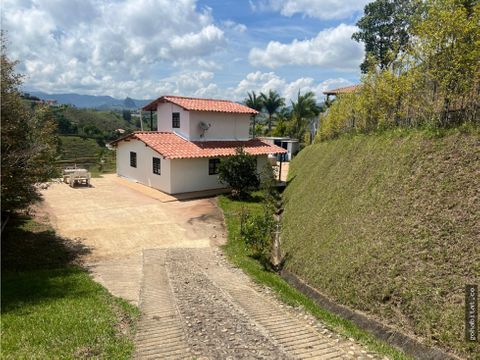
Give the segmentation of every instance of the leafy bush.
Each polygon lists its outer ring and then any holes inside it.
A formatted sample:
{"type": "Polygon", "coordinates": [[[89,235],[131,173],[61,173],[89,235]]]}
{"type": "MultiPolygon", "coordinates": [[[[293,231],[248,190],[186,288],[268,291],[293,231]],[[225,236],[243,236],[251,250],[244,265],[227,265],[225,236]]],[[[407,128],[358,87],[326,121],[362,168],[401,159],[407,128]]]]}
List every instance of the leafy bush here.
{"type": "Polygon", "coordinates": [[[425,126],[432,127],[443,127],[466,123],[478,123],[480,106],[478,94],[480,90],[480,31],[478,25],[480,21],[480,2],[468,6],[454,0],[434,1],[425,1],[424,13],[412,27],[412,36],[407,51],[403,52],[386,68],[379,65],[372,65],[367,73],[362,79],[360,88],[354,93],[339,95],[322,120],[316,141],[334,138],[346,133],[365,133],[398,126],[411,127],[425,126]]]}
{"type": "Polygon", "coordinates": [[[16,62],[10,60],[7,56],[2,33],[1,44],[1,95],[1,190],[2,210],[11,212],[24,209],[41,198],[36,183],[44,182],[58,175],[54,162],[57,155],[57,139],[55,135],[56,126],[49,108],[44,106],[38,107],[33,111],[27,108],[22,100],[19,89],[22,83],[22,77],[15,72],[16,62]]]}
{"type": "Polygon", "coordinates": [[[241,147],[236,150],[236,155],[222,159],[219,166],[219,179],[221,183],[228,184],[232,190],[232,196],[241,198],[246,196],[251,191],[258,189],[260,182],[259,174],[257,172],[257,163],[255,157],[246,153],[241,147]]]}
{"type": "Polygon", "coordinates": [[[240,236],[245,243],[254,253],[266,268],[269,263],[270,254],[272,247],[272,234],[275,228],[276,223],[273,218],[272,213],[266,208],[262,215],[254,215],[250,214],[243,209],[241,213],[240,230],[240,236]]]}

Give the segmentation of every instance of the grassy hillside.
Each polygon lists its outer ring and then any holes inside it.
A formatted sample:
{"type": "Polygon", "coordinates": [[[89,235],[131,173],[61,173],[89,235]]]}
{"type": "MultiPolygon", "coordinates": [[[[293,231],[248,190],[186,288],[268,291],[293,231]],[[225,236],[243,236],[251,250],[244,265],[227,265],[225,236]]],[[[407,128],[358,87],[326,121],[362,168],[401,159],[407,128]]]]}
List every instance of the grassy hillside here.
{"type": "Polygon", "coordinates": [[[99,145],[95,139],[87,138],[83,138],[79,136],[59,136],[60,140],[61,157],[58,163],[60,167],[76,164],[87,168],[94,173],[103,172],[115,172],[115,152],[99,145]],[[100,162],[102,158],[105,161],[100,171],[100,162]]]}
{"type": "Polygon", "coordinates": [[[474,130],[466,134],[450,133],[438,138],[421,131],[388,133],[339,139],[310,146],[303,150],[291,164],[289,177],[290,181],[285,193],[285,208],[282,243],[284,252],[288,253],[287,269],[296,273],[324,293],[339,302],[368,313],[405,332],[417,335],[430,345],[436,345],[471,358],[480,353],[479,343],[469,344],[464,341],[464,284],[478,284],[480,275],[480,130],[474,130]]]}
{"type": "Polygon", "coordinates": [[[77,125],[79,129],[81,129],[87,126],[95,126],[103,132],[110,132],[119,128],[128,129],[135,127],[123,119],[121,113],[112,111],[101,111],[89,109],[79,109],[72,107],[67,107],[57,110],[62,112],[66,119],[67,119],[72,123],[77,125]]]}

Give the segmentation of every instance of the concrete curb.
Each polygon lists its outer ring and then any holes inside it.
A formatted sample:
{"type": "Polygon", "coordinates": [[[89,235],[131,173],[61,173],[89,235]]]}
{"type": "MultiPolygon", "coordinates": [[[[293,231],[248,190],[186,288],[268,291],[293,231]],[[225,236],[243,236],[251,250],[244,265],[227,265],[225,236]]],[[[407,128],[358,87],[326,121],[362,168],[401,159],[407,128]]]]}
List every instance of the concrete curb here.
{"type": "Polygon", "coordinates": [[[375,320],[371,319],[360,313],[353,311],[346,307],[335,303],[307,284],[296,275],[286,270],[282,270],[280,274],[283,279],[298,290],[313,300],[323,308],[341,317],[350,321],[359,327],[392,346],[399,349],[408,355],[416,359],[433,360],[458,360],[460,358],[452,354],[448,354],[438,349],[429,347],[409,336],[399,332],[375,320]]]}

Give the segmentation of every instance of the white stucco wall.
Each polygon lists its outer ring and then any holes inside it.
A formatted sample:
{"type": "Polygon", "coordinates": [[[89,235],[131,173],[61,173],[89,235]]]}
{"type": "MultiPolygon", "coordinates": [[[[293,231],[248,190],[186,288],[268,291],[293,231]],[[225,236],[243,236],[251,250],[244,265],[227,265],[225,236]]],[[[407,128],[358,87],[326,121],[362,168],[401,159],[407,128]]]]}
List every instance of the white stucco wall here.
{"type": "MultiPolygon", "coordinates": [[[[117,144],[117,174],[170,194],[176,194],[180,193],[223,188],[227,187],[218,181],[218,175],[209,175],[209,158],[181,159],[164,159],[161,155],[154,151],[139,140],[132,139],[129,141],[122,141],[117,144]],[[161,158],[161,175],[154,174],[152,164],[153,157],[161,158]],[[137,168],[130,167],[130,151],[136,152],[137,156],[137,168]]],[[[267,162],[267,155],[257,156],[257,169],[260,173],[267,162]]]]}
{"type": "Polygon", "coordinates": [[[167,102],[165,103],[159,103],[157,107],[157,127],[158,131],[172,131],[190,140],[202,140],[201,134],[203,133],[199,126],[200,121],[212,125],[206,134],[206,140],[249,140],[250,114],[237,114],[197,111],[188,111],[172,103],[167,102]],[[180,129],[172,129],[172,112],[180,112],[180,129]]]}
{"type": "Polygon", "coordinates": [[[209,175],[209,165],[208,167],[209,159],[207,158],[196,158],[194,159],[175,159],[171,160],[171,170],[172,174],[171,181],[171,188],[172,194],[205,190],[223,188],[226,187],[218,181],[218,175],[209,175]]]}
{"type": "Polygon", "coordinates": [[[175,132],[184,137],[188,137],[189,132],[190,116],[190,112],[185,110],[179,106],[168,102],[164,103],[159,103],[157,107],[157,127],[158,131],[175,132]],[[172,128],[172,113],[179,112],[180,114],[180,128],[172,128]]]}
{"type": "Polygon", "coordinates": [[[206,140],[249,140],[250,114],[236,114],[224,113],[206,112],[190,111],[190,140],[202,140],[200,136],[202,132],[199,126],[200,121],[211,125],[206,134],[206,140]]]}
{"type": "Polygon", "coordinates": [[[135,180],[145,185],[158,189],[167,193],[171,193],[171,160],[165,159],[159,154],[148,147],[142,142],[138,140],[132,139],[129,141],[122,141],[118,143],[116,151],[117,167],[117,174],[124,177],[135,180]],[[161,166],[161,174],[159,175],[153,173],[153,157],[160,158],[161,166]],[[130,152],[132,151],[137,153],[137,167],[135,168],[130,166],[130,152]]]}

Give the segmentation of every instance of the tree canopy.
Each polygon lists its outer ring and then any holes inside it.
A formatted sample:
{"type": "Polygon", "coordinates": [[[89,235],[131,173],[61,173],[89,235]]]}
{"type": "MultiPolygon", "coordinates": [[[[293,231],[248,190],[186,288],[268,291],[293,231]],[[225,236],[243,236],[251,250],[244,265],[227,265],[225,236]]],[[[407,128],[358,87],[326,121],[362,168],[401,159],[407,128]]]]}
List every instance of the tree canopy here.
{"type": "Polygon", "coordinates": [[[36,184],[48,180],[58,174],[54,163],[57,153],[56,124],[48,107],[44,106],[38,107],[33,111],[25,106],[19,88],[22,82],[22,76],[14,72],[16,63],[7,58],[4,34],[2,32],[1,77],[1,186],[2,211],[10,212],[25,208],[40,198],[36,184]]]}
{"type": "Polygon", "coordinates": [[[275,114],[285,105],[285,99],[281,97],[277,91],[270,89],[267,94],[263,93],[259,94],[264,107],[268,115],[268,121],[267,119],[268,129],[268,134],[271,135],[272,131],[272,119],[275,114]]]}
{"type": "Polygon", "coordinates": [[[365,46],[365,59],[361,65],[361,69],[363,73],[367,72],[371,66],[377,65],[382,69],[386,69],[395,60],[399,53],[404,52],[410,40],[410,29],[413,16],[419,7],[419,0],[375,0],[365,6],[363,17],[357,23],[359,30],[352,35],[353,39],[359,42],[363,42],[365,46]]]}
{"type": "MultiPolygon", "coordinates": [[[[261,96],[257,96],[257,94],[253,91],[247,93],[247,97],[244,101],[245,105],[259,112],[261,112],[263,108],[263,100],[261,96]]],[[[256,115],[252,116],[253,121],[252,128],[252,136],[255,137],[256,135],[256,115]]]]}
{"type": "Polygon", "coordinates": [[[389,67],[374,66],[363,76],[359,90],[354,93],[339,95],[323,119],[318,140],[333,138],[345,133],[354,132],[368,132],[397,126],[414,127],[426,126],[435,128],[457,126],[468,124],[480,125],[480,26],[480,2],[467,0],[424,0],[422,4],[422,16],[411,19],[410,36],[404,52],[391,62],[389,67]]]}

